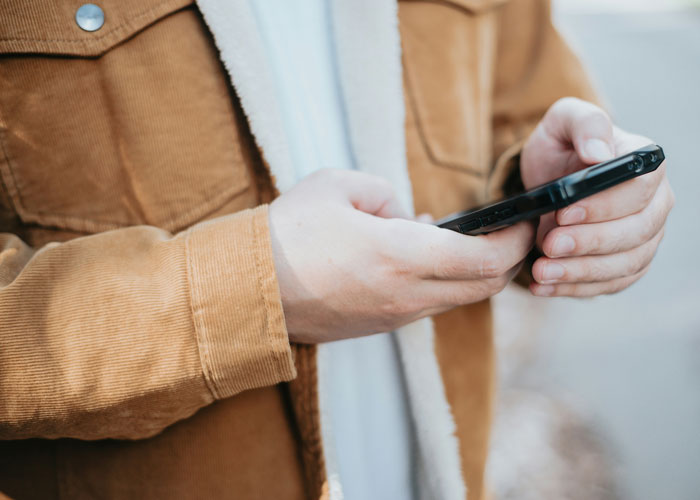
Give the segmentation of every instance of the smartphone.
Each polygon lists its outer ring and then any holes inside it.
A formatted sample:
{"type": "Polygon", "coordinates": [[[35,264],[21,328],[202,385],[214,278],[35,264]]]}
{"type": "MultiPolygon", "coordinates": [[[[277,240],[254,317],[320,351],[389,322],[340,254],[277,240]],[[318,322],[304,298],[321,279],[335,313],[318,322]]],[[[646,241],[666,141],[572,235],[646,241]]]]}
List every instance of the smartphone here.
{"type": "Polygon", "coordinates": [[[488,205],[451,215],[436,222],[439,227],[450,229],[468,235],[484,234],[501,229],[521,221],[531,219],[569,205],[579,200],[631,179],[656,170],[665,158],[663,150],[660,146],[652,144],[614,159],[584,169],[534,188],[528,191],[488,205]]]}

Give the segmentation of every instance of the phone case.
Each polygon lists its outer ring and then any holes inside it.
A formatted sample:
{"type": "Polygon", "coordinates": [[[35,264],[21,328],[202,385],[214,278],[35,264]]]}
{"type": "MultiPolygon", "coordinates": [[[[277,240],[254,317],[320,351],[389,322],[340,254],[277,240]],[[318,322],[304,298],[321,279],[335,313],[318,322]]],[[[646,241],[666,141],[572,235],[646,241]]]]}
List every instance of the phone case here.
{"type": "Polygon", "coordinates": [[[592,166],[534,188],[524,193],[481,207],[449,216],[435,223],[440,227],[471,235],[485,234],[564,207],[584,198],[621,183],[625,181],[656,170],[665,158],[663,150],[659,145],[650,145],[609,161],[592,166]]]}

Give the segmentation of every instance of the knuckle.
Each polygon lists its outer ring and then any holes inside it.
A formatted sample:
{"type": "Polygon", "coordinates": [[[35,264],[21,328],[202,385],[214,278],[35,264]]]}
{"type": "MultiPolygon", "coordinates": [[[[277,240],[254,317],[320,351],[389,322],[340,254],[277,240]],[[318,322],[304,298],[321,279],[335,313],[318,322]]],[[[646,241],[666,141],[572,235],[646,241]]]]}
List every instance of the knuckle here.
{"type": "Polygon", "coordinates": [[[479,275],[485,278],[490,279],[497,278],[505,272],[505,266],[503,260],[494,252],[482,257],[479,264],[479,275]]]}
{"type": "Polygon", "coordinates": [[[643,251],[640,256],[637,263],[636,269],[634,269],[634,274],[641,272],[648,268],[655,256],[658,246],[660,242],[663,237],[663,229],[656,237],[645,246],[643,251]]]}
{"type": "Polygon", "coordinates": [[[445,258],[437,259],[434,265],[434,276],[439,279],[454,279],[458,277],[462,274],[462,268],[461,263],[453,259],[445,258]]]}
{"type": "Polygon", "coordinates": [[[395,293],[383,303],[380,308],[383,320],[384,323],[389,324],[395,323],[397,319],[405,318],[405,317],[413,315],[417,310],[413,301],[404,298],[400,299],[395,293]]]}
{"type": "Polygon", "coordinates": [[[391,264],[391,269],[390,273],[392,278],[404,279],[409,277],[413,275],[414,271],[412,267],[409,263],[402,260],[394,260],[391,264]]]}
{"type": "Polygon", "coordinates": [[[646,206],[653,198],[656,192],[657,184],[652,176],[641,176],[636,179],[640,187],[640,194],[641,198],[646,206]]]}
{"type": "Polygon", "coordinates": [[[382,193],[388,197],[393,197],[395,192],[394,186],[386,179],[382,177],[374,176],[367,175],[367,180],[372,185],[374,189],[382,193]]]}
{"type": "Polygon", "coordinates": [[[628,266],[626,270],[626,275],[630,276],[635,274],[639,272],[646,267],[646,266],[650,261],[653,255],[646,251],[642,250],[633,253],[628,260],[628,266]]]}
{"type": "Polygon", "coordinates": [[[579,105],[582,101],[576,97],[569,96],[563,97],[559,99],[553,103],[550,109],[553,111],[558,112],[568,109],[574,106],[579,105]]]}
{"type": "Polygon", "coordinates": [[[490,284],[485,281],[479,281],[472,286],[470,291],[465,298],[463,303],[479,301],[490,297],[493,295],[490,284]]]}
{"type": "Polygon", "coordinates": [[[618,280],[613,282],[609,285],[606,288],[602,293],[606,295],[611,295],[616,294],[622,291],[630,286],[637,279],[631,281],[627,280],[618,280]]]}
{"type": "Polygon", "coordinates": [[[584,122],[594,121],[611,128],[612,126],[609,116],[602,108],[592,103],[573,96],[569,96],[558,99],[550,109],[559,113],[567,113],[575,110],[577,115],[577,120],[584,122]]]}
{"type": "Polygon", "coordinates": [[[396,248],[392,246],[386,248],[381,248],[378,253],[377,274],[385,282],[395,282],[398,280],[402,280],[415,274],[415,270],[409,261],[402,257],[402,253],[396,248]]]}
{"type": "Polygon", "coordinates": [[[503,289],[500,286],[500,280],[497,278],[493,278],[487,280],[482,283],[484,283],[483,288],[482,298],[487,298],[497,294],[503,289]]]}
{"type": "Polygon", "coordinates": [[[670,211],[675,205],[676,199],[675,194],[672,188],[668,184],[668,211],[670,211]]]}
{"type": "Polygon", "coordinates": [[[649,271],[651,267],[651,263],[650,263],[646,266],[635,275],[635,281],[646,275],[649,271]]]}
{"type": "Polygon", "coordinates": [[[509,283],[510,281],[510,276],[506,275],[503,275],[496,279],[495,293],[499,293],[504,290],[509,283]]]}
{"type": "Polygon", "coordinates": [[[390,181],[382,177],[374,177],[376,183],[379,187],[388,191],[392,192],[394,191],[394,187],[390,181]]]}
{"type": "Polygon", "coordinates": [[[433,272],[433,276],[438,279],[452,279],[458,276],[461,270],[463,259],[454,258],[453,251],[447,250],[452,248],[450,243],[449,234],[445,234],[441,233],[436,235],[434,245],[431,245],[431,252],[434,257],[432,265],[433,272]]]}
{"type": "Polygon", "coordinates": [[[656,247],[654,248],[654,252],[656,252],[656,249],[660,244],[663,239],[664,239],[666,230],[665,226],[663,227],[662,227],[657,236],[657,238],[656,247]]]}
{"type": "Polygon", "coordinates": [[[667,217],[675,205],[676,199],[675,194],[669,183],[666,181],[663,196],[662,210],[664,213],[664,218],[667,217]]]}
{"type": "Polygon", "coordinates": [[[605,265],[601,261],[601,259],[593,258],[585,264],[583,264],[583,272],[585,276],[589,282],[596,282],[605,281],[608,277],[608,271],[605,265]]]}
{"type": "Polygon", "coordinates": [[[593,105],[590,105],[582,116],[582,120],[589,124],[592,124],[596,126],[600,126],[605,129],[612,129],[611,121],[608,115],[605,111],[598,107],[593,105]]]}
{"type": "Polygon", "coordinates": [[[442,296],[440,306],[454,307],[472,302],[475,300],[481,300],[482,298],[483,288],[481,287],[479,282],[471,281],[473,282],[464,283],[456,287],[452,288],[442,296]]]}
{"type": "Polygon", "coordinates": [[[506,275],[502,275],[497,277],[485,280],[485,298],[490,297],[499,293],[504,290],[510,281],[509,277],[506,275]]]}
{"type": "Polygon", "coordinates": [[[586,253],[597,253],[608,247],[616,248],[617,244],[614,236],[603,234],[603,231],[593,231],[587,238],[583,238],[584,244],[582,250],[586,253]]]}
{"type": "Polygon", "coordinates": [[[640,234],[644,241],[652,238],[658,231],[663,223],[663,219],[659,214],[655,213],[647,214],[642,218],[642,225],[641,229],[640,234]]]}

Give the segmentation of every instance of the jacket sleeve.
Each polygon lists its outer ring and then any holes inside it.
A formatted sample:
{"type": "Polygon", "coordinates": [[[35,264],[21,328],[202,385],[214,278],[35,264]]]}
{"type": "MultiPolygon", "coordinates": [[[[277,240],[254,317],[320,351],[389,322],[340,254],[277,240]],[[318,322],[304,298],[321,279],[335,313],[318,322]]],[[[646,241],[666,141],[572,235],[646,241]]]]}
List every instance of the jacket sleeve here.
{"type": "Polygon", "coordinates": [[[526,139],[551,105],[561,97],[572,96],[594,102],[599,102],[583,66],[553,25],[549,0],[511,0],[497,12],[497,27],[498,33],[493,105],[493,156],[496,160],[493,172],[489,180],[488,195],[490,199],[500,198],[508,188],[519,181],[519,154],[526,139]]]}
{"type": "Polygon", "coordinates": [[[52,243],[34,250],[13,234],[0,233],[0,439],[75,437],[83,439],[119,438],[134,439],[148,437],[210,403],[246,390],[292,379],[295,374],[272,257],[266,205],[197,224],[175,236],[154,227],[137,226],[79,238],[60,244],[52,243]]]}

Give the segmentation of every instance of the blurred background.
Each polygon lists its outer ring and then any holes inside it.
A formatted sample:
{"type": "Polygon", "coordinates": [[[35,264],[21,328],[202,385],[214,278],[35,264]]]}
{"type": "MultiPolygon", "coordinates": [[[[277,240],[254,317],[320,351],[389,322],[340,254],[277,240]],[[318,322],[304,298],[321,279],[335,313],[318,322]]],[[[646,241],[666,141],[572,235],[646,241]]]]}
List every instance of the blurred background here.
{"type": "Polygon", "coordinates": [[[668,160],[668,174],[678,200],[667,225],[667,233],[650,272],[638,284],[620,294],[588,300],[535,298],[514,286],[495,298],[501,386],[489,473],[499,499],[569,499],[700,500],[700,246],[700,162],[697,158],[700,141],[700,1],[678,0],[553,0],[557,25],[591,71],[598,88],[616,122],[624,128],[646,135],[664,147],[668,160]]]}

